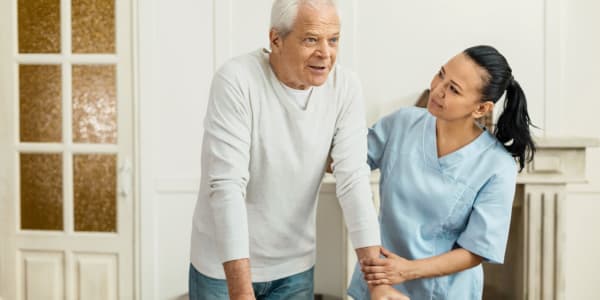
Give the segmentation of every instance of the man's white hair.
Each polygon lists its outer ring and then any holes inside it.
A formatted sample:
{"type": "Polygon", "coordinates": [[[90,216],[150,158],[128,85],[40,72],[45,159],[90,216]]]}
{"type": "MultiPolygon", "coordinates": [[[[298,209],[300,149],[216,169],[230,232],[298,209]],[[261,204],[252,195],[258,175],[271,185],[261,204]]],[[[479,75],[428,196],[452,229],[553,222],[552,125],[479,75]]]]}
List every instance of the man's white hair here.
{"type": "Polygon", "coordinates": [[[291,32],[300,7],[302,5],[310,5],[314,7],[322,4],[334,6],[339,15],[339,13],[336,0],[275,0],[273,3],[271,13],[271,23],[270,28],[277,31],[281,37],[285,37],[291,32]]]}

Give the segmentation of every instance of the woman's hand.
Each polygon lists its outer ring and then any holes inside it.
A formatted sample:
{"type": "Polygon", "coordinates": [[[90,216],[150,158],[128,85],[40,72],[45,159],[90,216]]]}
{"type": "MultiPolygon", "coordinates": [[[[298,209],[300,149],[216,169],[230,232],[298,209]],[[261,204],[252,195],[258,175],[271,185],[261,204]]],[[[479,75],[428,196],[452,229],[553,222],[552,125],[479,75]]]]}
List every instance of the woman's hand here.
{"type": "Polygon", "coordinates": [[[391,285],[399,284],[408,280],[414,279],[412,274],[413,266],[413,262],[395,254],[382,247],[380,252],[386,258],[365,259],[361,261],[361,268],[365,279],[369,285],[380,285],[384,284],[391,285]]]}

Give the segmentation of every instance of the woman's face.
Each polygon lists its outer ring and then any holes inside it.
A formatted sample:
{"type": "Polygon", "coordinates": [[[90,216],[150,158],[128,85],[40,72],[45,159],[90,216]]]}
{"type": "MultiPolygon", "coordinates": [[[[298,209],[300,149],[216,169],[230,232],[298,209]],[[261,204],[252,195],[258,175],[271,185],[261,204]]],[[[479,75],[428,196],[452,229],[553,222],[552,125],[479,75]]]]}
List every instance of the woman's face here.
{"type": "Polygon", "coordinates": [[[483,80],[489,76],[486,71],[466,55],[464,53],[460,53],[448,61],[433,78],[431,82],[429,99],[427,108],[436,118],[448,121],[462,120],[477,117],[477,112],[481,109],[483,80]]]}

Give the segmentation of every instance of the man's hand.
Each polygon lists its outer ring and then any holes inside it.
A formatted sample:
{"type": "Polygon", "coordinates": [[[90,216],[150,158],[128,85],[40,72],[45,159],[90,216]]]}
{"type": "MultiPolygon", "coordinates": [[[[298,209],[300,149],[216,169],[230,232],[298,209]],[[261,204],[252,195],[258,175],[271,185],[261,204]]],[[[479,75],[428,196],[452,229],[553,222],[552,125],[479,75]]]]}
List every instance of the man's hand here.
{"type": "Polygon", "coordinates": [[[374,300],[411,300],[407,296],[396,290],[392,287],[388,285],[378,285],[380,286],[376,286],[371,289],[371,299],[374,300]]]}
{"type": "Polygon", "coordinates": [[[251,280],[250,265],[249,259],[241,259],[229,261],[223,263],[224,269],[226,275],[229,295],[230,299],[239,300],[255,300],[255,298],[251,280]]]}
{"type": "Polygon", "coordinates": [[[412,279],[411,274],[413,269],[412,262],[393,253],[382,247],[381,250],[381,254],[386,258],[369,258],[361,260],[361,270],[367,283],[370,285],[395,285],[412,279]]]}

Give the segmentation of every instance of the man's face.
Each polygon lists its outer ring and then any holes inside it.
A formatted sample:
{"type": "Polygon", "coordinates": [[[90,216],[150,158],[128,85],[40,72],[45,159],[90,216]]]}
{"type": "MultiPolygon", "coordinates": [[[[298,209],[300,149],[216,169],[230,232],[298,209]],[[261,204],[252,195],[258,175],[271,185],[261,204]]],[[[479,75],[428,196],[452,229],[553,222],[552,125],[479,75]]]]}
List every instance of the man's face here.
{"type": "Polygon", "coordinates": [[[330,72],[334,65],[336,57],[340,32],[340,22],[335,7],[328,5],[321,5],[314,7],[307,5],[301,5],[295,22],[291,32],[283,38],[276,31],[271,31],[271,41],[272,55],[277,56],[277,76],[283,83],[292,88],[299,89],[306,89],[312,86],[319,86],[325,83],[330,72]]]}

